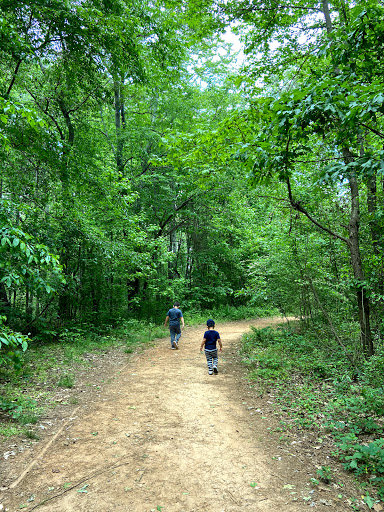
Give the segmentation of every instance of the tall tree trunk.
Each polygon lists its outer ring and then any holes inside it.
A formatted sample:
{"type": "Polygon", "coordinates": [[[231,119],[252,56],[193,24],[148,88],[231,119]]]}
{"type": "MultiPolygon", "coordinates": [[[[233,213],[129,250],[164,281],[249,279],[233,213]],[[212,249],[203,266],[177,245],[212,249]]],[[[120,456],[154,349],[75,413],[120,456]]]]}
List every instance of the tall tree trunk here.
{"type": "MultiPolygon", "coordinates": [[[[70,188],[70,156],[75,140],[75,129],[71,117],[70,112],[64,100],[61,96],[57,101],[67,127],[67,134],[66,139],[63,134],[65,142],[61,164],[61,171],[60,178],[63,192],[62,199],[63,206],[68,211],[72,211],[73,199],[70,188]]],[[[71,317],[71,307],[70,300],[71,298],[69,293],[68,284],[66,284],[61,290],[59,298],[59,310],[58,315],[63,322],[71,317]]],[[[70,279],[69,267],[70,257],[72,247],[69,241],[69,237],[66,232],[66,228],[64,223],[63,243],[61,250],[60,263],[63,265],[64,275],[68,277],[68,282],[70,279]]]]}
{"type": "Polygon", "coordinates": [[[325,20],[327,33],[330,34],[333,30],[332,20],[331,19],[329,7],[329,2],[326,0],[322,0],[322,8],[325,20]]]}
{"type": "MultiPolygon", "coordinates": [[[[362,347],[366,355],[371,356],[374,352],[372,336],[370,324],[370,303],[366,292],[365,283],[365,279],[362,262],[359,241],[360,206],[359,201],[359,191],[357,179],[355,173],[351,172],[348,178],[351,195],[351,209],[349,225],[348,224],[349,237],[348,244],[351,258],[351,262],[355,279],[357,283],[356,292],[360,328],[361,332],[362,347]]],[[[353,160],[353,156],[348,148],[343,148],[343,154],[345,163],[349,163],[353,160]]]]}
{"type": "MultiPolygon", "coordinates": [[[[370,323],[370,303],[364,287],[364,275],[359,243],[359,223],[360,219],[359,196],[358,184],[355,175],[351,173],[349,177],[349,182],[351,194],[351,209],[349,225],[349,237],[345,238],[319,222],[305,209],[301,203],[294,200],[290,179],[287,177],[288,197],[293,208],[302,213],[315,225],[332,236],[346,243],[349,250],[354,277],[357,283],[356,292],[359,321],[361,332],[361,339],[364,353],[369,356],[374,353],[370,323]]],[[[347,148],[343,148],[343,155],[346,163],[350,162],[354,157],[347,148]]]]}
{"type": "MultiPolygon", "coordinates": [[[[120,83],[116,80],[114,82],[114,97],[115,119],[116,141],[116,164],[118,173],[120,177],[123,177],[124,168],[123,159],[123,145],[121,125],[122,107],[122,103],[120,87],[120,83]]],[[[124,125],[125,123],[125,116],[123,113],[124,117],[124,125]]]]}
{"type": "MultiPolygon", "coordinates": [[[[174,259],[168,263],[168,279],[174,279],[180,277],[180,274],[177,267],[177,257],[179,246],[178,248],[177,234],[177,230],[174,225],[171,230],[169,235],[170,239],[169,251],[174,255],[174,259]]],[[[175,224],[175,221],[172,222],[175,224]]]]}
{"type": "MultiPolygon", "coordinates": [[[[359,238],[360,211],[358,182],[355,174],[353,171],[348,178],[351,195],[351,208],[350,219],[348,229],[349,233],[349,237],[347,242],[351,258],[351,262],[355,279],[357,283],[356,292],[360,328],[362,345],[364,352],[367,356],[373,355],[374,351],[370,321],[370,302],[367,293],[365,293],[365,279],[361,257],[359,238]]],[[[322,8],[325,20],[327,33],[329,37],[333,30],[333,26],[330,13],[328,0],[322,0],[322,8]]],[[[354,158],[349,149],[346,147],[342,149],[344,161],[348,165],[354,158]]],[[[336,67],[334,70],[335,74],[339,74],[340,70],[336,67]]],[[[348,19],[345,12],[345,20],[348,19]]]]}
{"type": "Polygon", "coordinates": [[[11,306],[11,304],[8,298],[8,297],[5,285],[2,281],[0,284],[0,311],[6,313],[10,310],[11,306]]]}

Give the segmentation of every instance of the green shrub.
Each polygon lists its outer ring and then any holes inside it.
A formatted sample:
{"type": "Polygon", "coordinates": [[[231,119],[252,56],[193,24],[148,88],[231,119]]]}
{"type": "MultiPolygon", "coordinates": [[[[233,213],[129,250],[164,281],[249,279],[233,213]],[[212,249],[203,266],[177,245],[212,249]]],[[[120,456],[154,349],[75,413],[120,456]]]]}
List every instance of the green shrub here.
{"type": "Polygon", "coordinates": [[[0,366],[12,366],[16,371],[20,371],[22,366],[22,354],[27,350],[29,338],[21,333],[12,331],[5,323],[8,317],[4,316],[0,316],[0,366]]]}
{"type": "Polygon", "coordinates": [[[350,434],[342,438],[341,442],[337,444],[339,451],[338,453],[340,460],[344,461],[343,465],[345,469],[352,471],[359,476],[364,476],[371,475],[371,483],[377,488],[378,494],[381,498],[384,498],[384,438],[377,439],[367,444],[359,444],[357,436],[350,434]]]}
{"type": "Polygon", "coordinates": [[[58,388],[59,387],[68,388],[73,388],[75,384],[75,381],[73,375],[67,374],[63,374],[65,375],[61,375],[57,383],[58,388]]]}
{"type": "MultiPolygon", "coordinates": [[[[268,382],[268,388],[273,389],[276,401],[288,417],[290,422],[302,428],[315,430],[332,435],[339,448],[336,453],[347,469],[354,472],[360,478],[364,477],[365,483],[378,491],[380,497],[384,499],[384,442],[383,435],[384,399],[383,372],[384,368],[384,347],[378,346],[376,354],[367,361],[356,359],[356,365],[352,364],[346,353],[334,339],[330,338],[316,326],[316,330],[304,329],[302,325],[294,325],[275,329],[254,329],[243,337],[242,353],[244,362],[251,370],[250,377],[258,380],[261,390],[268,382]]],[[[324,466],[318,474],[322,480],[329,479],[324,466]]],[[[350,350],[345,340],[346,350],[350,350]]],[[[367,493],[367,500],[371,499],[367,493]]],[[[347,354],[351,356],[352,350],[347,354]]]]}

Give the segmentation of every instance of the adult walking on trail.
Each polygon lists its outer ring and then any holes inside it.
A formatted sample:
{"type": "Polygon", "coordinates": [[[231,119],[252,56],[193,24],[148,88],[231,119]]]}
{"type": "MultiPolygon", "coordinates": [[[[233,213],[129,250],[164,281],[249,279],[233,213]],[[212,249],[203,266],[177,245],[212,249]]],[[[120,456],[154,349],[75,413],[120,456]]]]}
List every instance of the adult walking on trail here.
{"type": "Polygon", "coordinates": [[[166,327],[169,320],[169,324],[171,343],[171,348],[175,350],[179,349],[178,344],[181,335],[181,331],[180,320],[183,328],[184,328],[184,321],[183,314],[180,308],[180,304],[176,301],[173,306],[167,313],[165,320],[164,326],[166,327]]]}

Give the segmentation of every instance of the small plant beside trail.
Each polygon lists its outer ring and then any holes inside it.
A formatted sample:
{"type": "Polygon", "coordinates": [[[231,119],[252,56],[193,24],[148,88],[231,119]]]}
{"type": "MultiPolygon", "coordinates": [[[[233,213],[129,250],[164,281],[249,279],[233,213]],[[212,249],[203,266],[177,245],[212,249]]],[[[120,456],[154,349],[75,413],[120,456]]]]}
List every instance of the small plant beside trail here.
{"type": "Polygon", "coordinates": [[[66,388],[70,388],[74,387],[75,381],[73,375],[67,374],[63,374],[65,375],[61,375],[56,386],[66,388]]]}
{"type": "Polygon", "coordinates": [[[23,353],[27,350],[29,338],[19,332],[15,332],[5,324],[7,319],[7,316],[0,316],[0,366],[11,366],[16,372],[21,369],[23,353]]]}
{"type": "MultiPolygon", "coordinates": [[[[290,327],[254,329],[243,337],[242,355],[244,364],[250,369],[249,378],[257,382],[261,394],[273,390],[277,407],[282,411],[285,418],[281,423],[279,430],[294,428],[309,430],[324,438],[331,439],[335,448],[333,455],[341,461],[344,468],[358,476],[362,485],[367,491],[365,502],[368,506],[371,501],[370,493],[384,500],[384,389],[382,385],[382,372],[384,361],[384,348],[378,347],[376,355],[367,361],[363,359],[356,361],[356,367],[352,364],[338,344],[324,334],[314,330],[303,330],[302,326],[294,325],[290,327]]],[[[317,472],[316,478],[327,484],[332,480],[332,471],[330,466],[322,466],[317,472]]],[[[346,349],[353,355],[353,347],[346,344],[346,349]]]]}

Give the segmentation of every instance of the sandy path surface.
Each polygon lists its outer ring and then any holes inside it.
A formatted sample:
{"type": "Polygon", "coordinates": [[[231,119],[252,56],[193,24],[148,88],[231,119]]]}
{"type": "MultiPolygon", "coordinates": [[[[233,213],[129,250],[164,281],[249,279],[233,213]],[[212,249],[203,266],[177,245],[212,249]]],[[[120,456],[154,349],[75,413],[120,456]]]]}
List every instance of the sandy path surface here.
{"type": "MultiPolygon", "coordinates": [[[[27,454],[21,454],[11,476],[14,486],[4,491],[0,503],[9,511],[21,510],[48,512],[158,512],[197,512],[284,511],[289,512],[307,510],[311,500],[302,500],[309,491],[308,483],[314,467],[309,469],[302,457],[296,455],[279,457],[268,430],[278,422],[273,414],[262,411],[252,397],[253,390],[245,378],[245,372],[238,360],[238,348],[242,333],[249,329],[249,322],[233,322],[218,327],[225,348],[219,360],[219,375],[208,375],[205,357],[198,351],[204,327],[185,329],[180,342],[180,351],[171,350],[168,339],[158,340],[154,346],[136,354],[112,376],[99,398],[89,407],[77,407],[51,439],[40,443],[28,472],[27,454]]],[[[251,323],[264,326],[281,320],[266,319],[251,323]]],[[[332,510],[347,510],[346,505],[333,502],[332,510]]]]}

